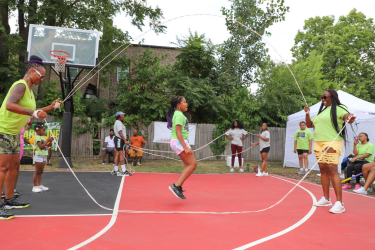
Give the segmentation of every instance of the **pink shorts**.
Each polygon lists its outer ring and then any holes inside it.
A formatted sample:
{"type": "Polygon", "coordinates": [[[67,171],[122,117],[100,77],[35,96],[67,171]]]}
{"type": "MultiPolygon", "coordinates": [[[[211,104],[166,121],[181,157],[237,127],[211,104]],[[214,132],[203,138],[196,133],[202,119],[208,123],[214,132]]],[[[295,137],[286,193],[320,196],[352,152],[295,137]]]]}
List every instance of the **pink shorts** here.
{"type": "MultiPolygon", "coordinates": [[[[184,150],[183,146],[181,144],[178,139],[171,139],[170,144],[171,149],[178,155],[182,153],[184,150]]],[[[184,139],[185,143],[188,148],[191,148],[189,144],[187,139],[184,139]]]]}

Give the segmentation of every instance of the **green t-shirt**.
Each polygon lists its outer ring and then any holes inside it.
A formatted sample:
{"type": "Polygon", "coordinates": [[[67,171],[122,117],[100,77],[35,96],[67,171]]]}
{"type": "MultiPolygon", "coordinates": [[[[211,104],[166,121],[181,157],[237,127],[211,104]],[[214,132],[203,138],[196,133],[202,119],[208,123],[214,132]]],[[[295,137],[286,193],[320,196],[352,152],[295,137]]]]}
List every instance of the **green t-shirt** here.
{"type": "Polygon", "coordinates": [[[13,84],[8,92],[7,96],[6,96],[0,109],[0,132],[11,135],[17,135],[26,124],[30,116],[28,115],[23,115],[12,112],[6,109],[6,104],[8,100],[10,94],[14,87],[19,84],[23,84],[27,87],[24,95],[18,103],[21,106],[27,109],[34,110],[36,109],[36,104],[35,99],[33,93],[29,88],[25,80],[21,79],[13,84]]]}
{"type": "Polygon", "coordinates": [[[375,151],[374,145],[371,143],[368,142],[364,145],[360,143],[356,145],[357,151],[358,149],[358,156],[359,156],[363,155],[367,153],[372,154],[368,157],[364,159],[369,162],[373,162],[373,158],[372,157],[375,151]]]}
{"type": "Polygon", "coordinates": [[[188,139],[189,135],[189,122],[187,118],[185,117],[181,111],[176,110],[174,113],[172,120],[172,128],[171,139],[178,139],[176,133],[176,125],[180,125],[182,126],[182,130],[181,133],[184,139],[188,139]]]}
{"type": "MultiPolygon", "coordinates": [[[[334,141],[335,138],[337,134],[337,132],[334,127],[331,120],[331,106],[330,106],[320,113],[320,114],[315,116],[312,120],[315,129],[314,132],[314,140],[317,141],[326,141],[330,142],[334,141]]],[[[339,130],[341,130],[344,122],[344,115],[348,113],[347,109],[345,106],[341,105],[342,106],[337,106],[337,119],[339,130]]],[[[338,141],[343,140],[342,136],[338,136],[335,141],[338,141]]]]}
{"type": "Polygon", "coordinates": [[[304,130],[298,129],[295,134],[294,139],[295,141],[296,139],[297,143],[296,149],[303,150],[309,150],[310,148],[310,146],[309,141],[314,138],[313,137],[312,132],[308,129],[307,128],[304,130]]]}
{"type": "Polygon", "coordinates": [[[48,146],[44,146],[46,147],[44,149],[40,149],[40,147],[38,145],[38,141],[39,141],[43,144],[46,140],[41,136],[37,135],[35,136],[34,145],[36,150],[35,151],[35,155],[43,156],[47,156],[48,154],[48,146]]]}

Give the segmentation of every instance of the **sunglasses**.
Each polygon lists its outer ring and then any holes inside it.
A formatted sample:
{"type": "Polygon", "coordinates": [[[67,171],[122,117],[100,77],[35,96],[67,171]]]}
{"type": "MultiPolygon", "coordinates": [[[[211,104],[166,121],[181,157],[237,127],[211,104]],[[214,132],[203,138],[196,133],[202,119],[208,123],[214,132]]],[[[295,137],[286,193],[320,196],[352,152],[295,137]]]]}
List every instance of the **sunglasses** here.
{"type": "Polygon", "coordinates": [[[39,75],[41,80],[43,80],[44,79],[44,75],[43,75],[38,71],[35,69],[33,70],[39,75]]]}
{"type": "Polygon", "coordinates": [[[321,96],[321,100],[325,100],[329,98],[330,97],[325,96],[321,96]]]}

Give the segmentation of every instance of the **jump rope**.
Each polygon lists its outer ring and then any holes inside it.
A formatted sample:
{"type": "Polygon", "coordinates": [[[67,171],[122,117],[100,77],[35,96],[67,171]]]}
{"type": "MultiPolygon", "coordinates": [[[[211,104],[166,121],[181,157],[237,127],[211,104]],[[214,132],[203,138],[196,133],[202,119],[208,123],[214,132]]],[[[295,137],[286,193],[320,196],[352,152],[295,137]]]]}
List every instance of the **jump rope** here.
{"type": "MultiPolygon", "coordinates": [[[[331,143],[325,150],[313,166],[292,188],[292,189],[277,202],[269,207],[259,210],[250,211],[228,212],[217,212],[195,211],[146,211],[124,210],[117,210],[118,212],[129,213],[149,213],[168,214],[172,213],[177,214],[239,214],[263,212],[274,207],[283,201],[306,177],[311,172],[326,153],[345,128],[352,115],[344,123],[342,128],[331,143]]],[[[207,14],[190,14],[170,19],[160,24],[161,25],[165,24],[174,20],[186,17],[199,16],[208,16],[221,18],[232,21],[244,27],[260,37],[269,44],[272,49],[278,54],[293,77],[307,107],[308,106],[307,102],[299,85],[293,73],[285,61],[275,48],[261,35],[252,29],[240,22],[234,19],[222,16],[207,14]]],[[[59,108],[60,104],[64,102],[74,95],[80,88],[124,51],[132,44],[129,44],[118,53],[102,67],[97,70],[90,78],[81,84],[81,83],[95,68],[90,71],[72,90],[61,103],[55,104],[55,108],[59,108]]],[[[97,202],[96,200],[85,187],[72,169],[61,150],[61,149],[57,142],[56,145],[69,169],[78,182],[82,187],[90,198],[100,207],[105,210],[114,211],[114,209],[106,207],[97,202]]],[[[124,43],[99,62],[99,65],[106,59],[125,45],[124,43]]],[[[200,150],[220,138],[223,134],[205,145],[192,151],[200,150]]],[[[151,27],[150,29],[136,37],[135,39],[139,39],[153,29],[151,27]]],[[[55,137],[45,117],[44,120],[53,137],[55,137]]],[[[160,156],[149,152],[157,151],[158,152],[163,152],[161,151],[144,149],[149,154],[160,156]]],[[[197,160],[198,161],[217,156],[216,155],[197,160]]],[[[173,160],[178,160],[170,157],[161,156],[173,160]]],[[[252,145],[251,147],[241,152],[245,152],[253,147],[252,145]]],[[[172,153],[169,151],[163,151],[165,152],[172,153]]],[[[230,156],[228,155],[219,155],[222,156],[230,156]]],[[[35,114],[37,117],[37,112],[35,114]]]]}

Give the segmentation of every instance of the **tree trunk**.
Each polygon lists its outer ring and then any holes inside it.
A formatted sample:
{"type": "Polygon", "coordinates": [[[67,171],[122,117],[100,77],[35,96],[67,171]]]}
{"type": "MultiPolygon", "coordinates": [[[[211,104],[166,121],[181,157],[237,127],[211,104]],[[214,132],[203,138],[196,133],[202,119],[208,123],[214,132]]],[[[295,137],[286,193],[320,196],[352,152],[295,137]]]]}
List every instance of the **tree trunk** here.
{"type": "MultiPolygon", "coordinates": [[[[9,60],[9,51],[8,42],[7,40],[10,33],[9,18],[8,20],[9,12],[9,7],[7,4],[3,3],[0,2],[0,20],[1,22],[0,26],[3,26],[5,30],[4,31],[0,29],[0,68],[9,68],[8,62],[9,60]]],[[[0,83],[5,82],[7,77],[8,77],[7,72],[6,70],[1,70],[0,77],[0,83]]],[[[2,93],[4,91],[0,89],[2,93]]]]}

